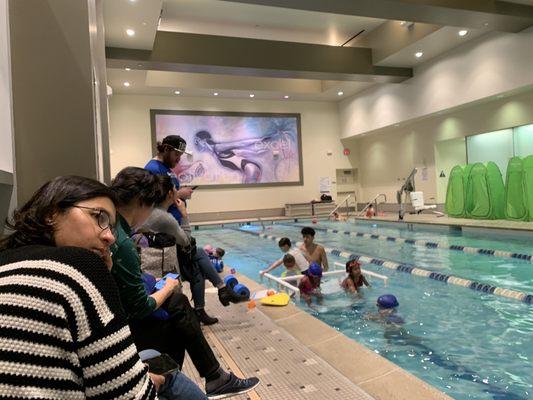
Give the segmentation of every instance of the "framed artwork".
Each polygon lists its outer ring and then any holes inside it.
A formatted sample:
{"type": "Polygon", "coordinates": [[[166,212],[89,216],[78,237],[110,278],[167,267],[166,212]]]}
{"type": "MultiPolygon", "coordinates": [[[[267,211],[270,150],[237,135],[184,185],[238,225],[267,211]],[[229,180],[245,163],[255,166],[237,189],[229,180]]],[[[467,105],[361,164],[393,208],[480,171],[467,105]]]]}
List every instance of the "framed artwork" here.
{"type": "Polygon", "coordinates": [[[235,187],[252,186],[303,185],[303,174],[301,148],[300,114],[224,112],[155,110],[150,110],[153,147],[165,137],[172,134],[179,135],[187,141],[187,151],[193,155],[183,155],[174,171],[182,185],[198,185],[202,187],[235,187]]]}

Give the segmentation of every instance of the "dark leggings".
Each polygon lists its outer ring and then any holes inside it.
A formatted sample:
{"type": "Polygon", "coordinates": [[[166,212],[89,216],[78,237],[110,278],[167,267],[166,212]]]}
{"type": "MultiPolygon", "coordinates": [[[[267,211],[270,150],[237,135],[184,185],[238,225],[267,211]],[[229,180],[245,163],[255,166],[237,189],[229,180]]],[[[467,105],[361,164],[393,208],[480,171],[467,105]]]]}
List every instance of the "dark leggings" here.
{"type": "Polygon", "coordinates": [[[180,293],[174,295],[166,302],[164,306],[171,316],[169,320],[162,320],[149,317],[139,320],[130,320],[130,327],[134,341],[138,350],[153,349],[162,353],[166,353],[182,366],[186,350],[201,377],[207,377],[217,371],[220,366],[209,344],[206,340],[200,327],[199,321],[186,296],[180,293]]]}

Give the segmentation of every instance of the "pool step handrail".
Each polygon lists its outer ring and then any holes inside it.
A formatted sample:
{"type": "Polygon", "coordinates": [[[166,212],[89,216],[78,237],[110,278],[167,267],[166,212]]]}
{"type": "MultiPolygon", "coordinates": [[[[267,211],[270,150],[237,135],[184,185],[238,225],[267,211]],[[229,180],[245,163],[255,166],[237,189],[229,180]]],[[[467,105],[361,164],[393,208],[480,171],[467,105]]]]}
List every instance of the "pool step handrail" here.
{"type": "MultiPolygon", "coordinates": [[[[374,278],[382,279],[384,285],[387,286],[389,283],[389,277],[384,275],[378,274],[374,272],[361,268],[361,272],[366,275],[375,277],[374,278]]],[[[346,266],[342,263],[335,261],[335,267],[339,267],[346,268],[346,266]]],[[[333,272],[341,272],[346,273],[346,271],[344,270],[336,270],[333,272]]],[[[324,272],[325,275],[329,272],[324,272]]]]}
{"type": "Polygon", "coordinates": [[[377,199],[382,196],[384,197],[384,201],[382,202],[386,203],[387,201],[387,199],[386,194],[382,193],[381,193],[377,195],[365,205],[365,207],[356,215],[360,217],[364,215],[365,211],[373,204],[375,205],[375,212],[377,215],[378,209],[378,204],[377,199]]]}
{"type": "Polygon", "coordinates": [[[276,283],[279,291],[281,291],[282,287],[283,287],[291,291],[294,295],[297,301],[301,300],[300,299],[300,292],[299,288],[286,282],[283,278],[277,277],[269,273],[266,273],[262,276],[276,283]]]}
{"type": "MultiPolygon", "coordinates": [[[[328,214],[328,219],[344,204],[342,203],[346,203],[346,219],[348,219],[349,215],[349,208],[348,201],[352,196],[353,195],[349,194],[341,201],[339,203],[335,208],[335,209],[328,214]]],[[[356,199],[354,195],[354,200],[356,199]]]]}

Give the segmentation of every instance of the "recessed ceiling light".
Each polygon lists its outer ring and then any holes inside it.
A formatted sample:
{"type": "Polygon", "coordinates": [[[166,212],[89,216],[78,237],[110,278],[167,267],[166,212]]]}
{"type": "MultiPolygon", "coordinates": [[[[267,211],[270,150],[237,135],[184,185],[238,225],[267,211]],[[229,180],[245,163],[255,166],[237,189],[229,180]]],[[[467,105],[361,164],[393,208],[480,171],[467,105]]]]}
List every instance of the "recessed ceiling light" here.
{"type": "Polygon", "coordinates": [[[214,96],[218,96],[220,94],[218,92],[214,92],[213,94],[214,96]]]}
{"type": "Polygon", "coordinates": [[[337,92],[338,97],[339,96],[342,96],[344,94],[343,91],[341,91],[337,92]]]}
{"type": "Polygon", "coordinates": [[[177,90],[173,92],[175,93],[173,94],[179,95],[181,92],[179,90],[177,90]]]}
{"type": "Polygon", "coordinates": [[[458,33],[459,36],[463,37],[468,34],[468,30],[462,29],[464,30],[460,30],[458,33]]]}
{"type": "Polygon", "coordinates": [[[124,69],[127,71],[131,71],[131,68],[127,67],[124,69]]]}
{"type": "Polygon", "coordinates": [[[133,3],[137,1],[135,0],[128,0],[133,3]]]}
{"type": "Polygon", "coordinates": [[[136,35],[135,34],[135,31],[132,29],[126,29],[126,34],[131,37],[132,36],[136,35]]]}
{"type": "Polygon", "coordinates": [[[422,57],[424,53],[420,51],[419,51],[415,53],[415,57],[417,58],[421,58],[422,57]]]}
{"type": "Polygon", "coordinates": [[[489,26],[489,24],[490,23],[486,22],[483,24],[485,27],[489,26]]]}
{"type": "Polygon", "coordinates": [[[129,87],[130,85],[130,83],[126,81],[127,82],[125,82],[122,84],[126,87],[129,87]]]}
{"type": "Polygon", "coordinates": [[[256,96],[254,94],[250,94],[249,96],[250,98],[254,98],[256,96]]]}
{"type": "Polygon", "coordinates": [[[284,99],[289,99],[289,97],[290,96],[286,95],[285,94],[284,99]]]}

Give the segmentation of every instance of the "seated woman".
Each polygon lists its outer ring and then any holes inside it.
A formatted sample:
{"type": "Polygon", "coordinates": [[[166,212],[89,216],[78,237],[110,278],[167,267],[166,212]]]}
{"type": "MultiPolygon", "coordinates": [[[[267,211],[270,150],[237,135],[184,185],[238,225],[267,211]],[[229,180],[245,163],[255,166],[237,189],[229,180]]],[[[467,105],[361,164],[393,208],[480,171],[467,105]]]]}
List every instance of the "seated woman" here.
{"type": "MultiPolygon", "coordinates": [[[[112,264],[109,248],[115,240],[112,231],[115,224],[114,194],[108,187],[94,180],[72,176],[55,178],[41,187],[23,207],[14,213],[12,221],[7,224],[14,232],[0,242],[0,362],[3,366],[0,370],[0,397],[52,399],[156,399],[156,391],[138,355],[131,336],[115,284],[109,270],[112,264]]],[[[161,375],[154,379],[160,383],[161,375]]]]}
{"type": "Polygon", "coordinates": [[[127,167],[118,173],[111,186],[117,197],[117,216],[116,242],[113,248],[113,268],[112,273],[118,286],[121,300],[127,314],[135,343],[139,350],[152,349],[168,354],[181,365],[183,363],[184,352],[187,351],[200,376],[206,379],[206,390],[208,397],[224,398],[235,394],[246,393],[259,384],[258,378],[241,379],[223,370],[203,334],[195,312],[190,305],[186,296],[175,291],[179,284],[177,280],[167,279],[162,289],[149,296],[146,294],[141,276],[140,260],[133,241],[130,237],[133,227],[141,227],[151,213],[155,202],[162,195],[159,177],[141,168],[127,167]],[[163,306],[171,318],[164,320],[149,317],[153,312],[163,306]]]}
{"type": "Polygon", "coordinates": [[[170,177],[165,175],[157,175],[161,186],[161,196],[155,200],[156,207],[141,228],[142,231],[162,232],[175,237],[178,250],[178,257],[183,276],[184,269],[191,271],[190,284],[196,312],[199,320],[206,325],[217,323],[218,319],[209,316],[205,311],[205,280],[207,279],[217,288],[220,302],[226,307],[231,302],[236,303],[247,300],[235,293],[226,286],[215,269],[205,250],[194,246],[189,257],[179,256],[187,252],[191,246],[191,231],[188,220],[187,210],[183,201],[179,199],[177,191],[170,177]],[[167,210],[172,204],[176,205],[182,216],[181,225],[176,220],[167,210]]]}

